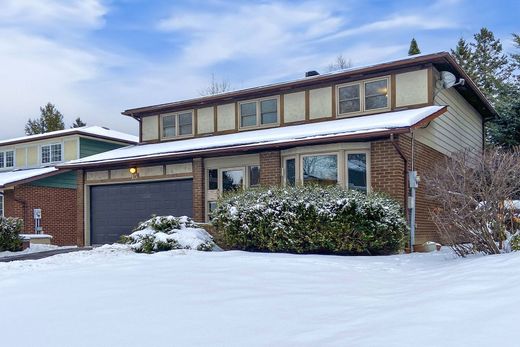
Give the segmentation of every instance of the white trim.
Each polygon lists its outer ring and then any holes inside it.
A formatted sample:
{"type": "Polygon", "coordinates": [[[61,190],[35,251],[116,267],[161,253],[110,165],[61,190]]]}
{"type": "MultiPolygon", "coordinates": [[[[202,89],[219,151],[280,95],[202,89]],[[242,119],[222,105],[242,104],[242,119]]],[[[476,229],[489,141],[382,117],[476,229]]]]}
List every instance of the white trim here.
{"type": "Polygon", "coordinates": [[[55,142],[44,144],[40,144],[38,147],[38,155],[40,167],[41,166],[53,165],[64,162],[64,140],[60,141],[62,142],[55,142]],[[58,161],[53,161],[52,154],[52,146],[54,145],[60,145],[61,153],[61,159],[58,161]],[[50,162],[46,163],[42,163],[42,148],[44,147],[51,147],[49,148],[50,154],[50,162]]]}

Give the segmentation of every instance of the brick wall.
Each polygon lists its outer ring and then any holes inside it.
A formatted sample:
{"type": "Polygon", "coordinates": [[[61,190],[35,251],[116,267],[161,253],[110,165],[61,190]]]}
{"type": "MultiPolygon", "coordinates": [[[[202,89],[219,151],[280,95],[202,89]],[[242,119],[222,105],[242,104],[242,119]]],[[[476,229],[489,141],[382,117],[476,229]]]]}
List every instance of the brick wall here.
{"type": "MultiPolygon", "coordinates": [[[[390,141],[391,140],[372,141],[371,154],[371,176],[372,190],[385,193],[396,200],[405,208],[408,205],[404,194],[405,190],[404,161],[390,141]]],[[[434,202],[428,200],[425,193],[424,184],[419,183],[419,187],[416,192],[416,243],[422,243],[429,240],[440,241],[436,228],[429,216],[429,209],[435,206],[434,202]]],[[[445,158],[443,154],[422,143],[415,141],[415,169],[420,177],[424,177],[427,172],[437,163],[445,158]]],[[[408,167],[406,171],[411,170],[412,148],[411,141],[411,137],[405,136],[400,136],[396,140],[408,162],[408,167]]]]}
{"type": "Polygon", "coordinates": [[[193,180],[193,219],[198,222],[205,222],[205,175],[204,162],[202,158],[194,158],[192,162],[193,180]]]}
{"type": "Polygon", "coordinates": [[[260,153],[260,184],[264,186],[277,186],[281,184],[281,155],[280,151],[267,151],[260,153]]]}
{"type": "Polygon", "coordinates": [[[53,236],[52,243],[58,245],[78,245],[77,232],[77,217],[76,213],[77,197],[76,190],[74,189],[43,187],[27,185],[20,185],[11,190],[5,190],[5,215],[9,217],[16,217],[24,219],[24,233],[35,233],[34,226],[33,210],[36,208],[42,209],[42,222],[43,232],[53,236]]]}
{"type": "Polygon", "coordinates": [[[76,214],[77,218],[76,223],[76,244],[79,246],[85,246],[85,231],[84,227],[85,215],[85,211],[84,207],[85,201],[85,194],[84,196],[85,189],[84,185],[85,181],[85,175],[83,170],[78,170],[76,177],[77,188],[76,192],[76,214]]]}

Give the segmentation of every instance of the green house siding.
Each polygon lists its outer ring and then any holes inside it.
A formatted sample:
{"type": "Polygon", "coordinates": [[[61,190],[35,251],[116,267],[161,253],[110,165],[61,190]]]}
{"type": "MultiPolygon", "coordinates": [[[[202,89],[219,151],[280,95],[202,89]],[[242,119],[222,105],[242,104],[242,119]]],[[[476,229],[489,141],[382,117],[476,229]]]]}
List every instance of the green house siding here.
{"type": "Polygon", "coordinates": [[[111,143],[98,140],[87,139],[85,138],[80,138],[80,158],[88,157],[89,156],[104,152],[122,147],[127,145],[121,144],[111,143]]]}
{"type": "Polygon", "coordinates": [[[75,171],[70,171],[72,172],[67,172],[53,176],[52,176],[31,182],[30,184],[34,186],[48,187],[59,188],[76,189],[76,180],[77,176],[75,171]]]}

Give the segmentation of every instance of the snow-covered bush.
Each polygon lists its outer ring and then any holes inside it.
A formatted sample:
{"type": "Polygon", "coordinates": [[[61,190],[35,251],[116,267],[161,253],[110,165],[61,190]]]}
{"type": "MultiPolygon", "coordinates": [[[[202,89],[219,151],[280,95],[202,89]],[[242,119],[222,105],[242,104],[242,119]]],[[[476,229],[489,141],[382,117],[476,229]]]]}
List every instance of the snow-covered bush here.
{"type": "Polygon", "coordinates": [[[0,251],[20,251],[22,248],[22,241],[19,234],[22,230],[23,226],[23,220],[18,218],[8,218],[0,217],[0,251]]]}
{"type": "Polygon", "coordinates": [[[212,222],[229,247],[237,249],[259,251],[303,253],[350,254],[389,254],[398,252],[403,248],[407,226],[398,203],[378,194],[365,194],[355,191],[349,191],[336,186],[307,186],[265,189],[253,189],[227,195],[218,202],[217,207],[212,214],[212,222]]]}
{"type": "Polygon", "coordinates": [[[520,251],[520,232],[518,232],[511,237],[509,242],[511,251],[520,251]]]}
{"type": "Polygon", "coordinates": [[[184,216],[180,217],[168,216],[155,216],[150,219],[139,224],[130,235],[121,237],[121,242],[130,245],[132,249],[139,253],[149,253],[179,249],[190,249],[204,251],[210,251],[217,248],[211,236],[205,230],[200,228],[188,217],[184,216]]]}

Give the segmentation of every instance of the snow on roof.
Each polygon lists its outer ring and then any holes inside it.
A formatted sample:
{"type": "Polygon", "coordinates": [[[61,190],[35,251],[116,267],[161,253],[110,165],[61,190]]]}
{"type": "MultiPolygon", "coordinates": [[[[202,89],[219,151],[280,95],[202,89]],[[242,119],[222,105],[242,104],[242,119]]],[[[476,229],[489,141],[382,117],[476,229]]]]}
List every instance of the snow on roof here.
{"type": "Polygon", "coordinates": [[[137,143],[140,139],[136,136],[124,133],[99,126],[86,126],[84,127],[74,128],[50,132],[42,134],[31,135],[22,137],[8,139],[0,141],[0,146],[14,143],[35,141],[40,139],[65,136],[78,133],[79,134],[87,136],[99,137],[128,142],[132,142],[137,143]]]}
{"type": "Polygon", "coordinates": [[[57,168],[53,167],[48,167],[44,168],[32,169],[0,172],[0,187],[4,187],[17,182],[28,179],[35,178],[39,176],[54,172],[58,170],[57,168]]]}
{"type": "Polygon", "coordinates": [[[136,159],[149,159],[178,154],[183,154],[212,149],[216,149],[254,145],[279,144],[298,140],[326,138],[334,138],[335,136],[365,134],[391,130],[397,128],[406,128],[414,125],[444,108],[443,106],[430,106],[422,108],[384,113],[375,115],[327,121],[316,123],[247,131],[224,135],[219,135],[159,143],[128,146],[72,161],[59,165],[60,168],[85,164],[97,164],[136,159]]]}

